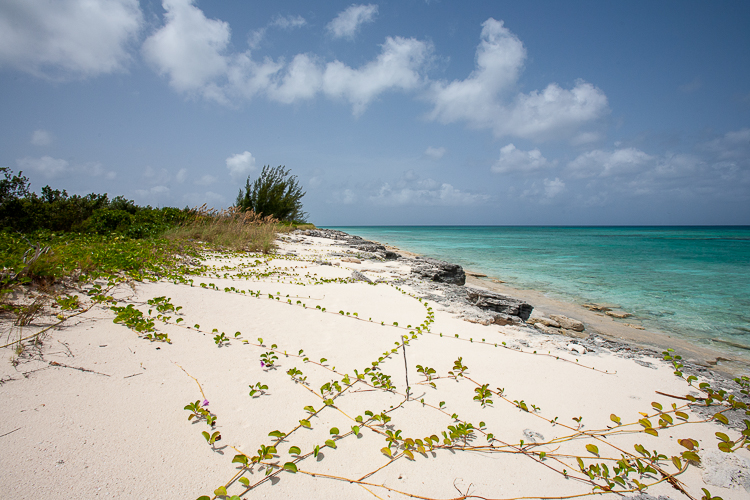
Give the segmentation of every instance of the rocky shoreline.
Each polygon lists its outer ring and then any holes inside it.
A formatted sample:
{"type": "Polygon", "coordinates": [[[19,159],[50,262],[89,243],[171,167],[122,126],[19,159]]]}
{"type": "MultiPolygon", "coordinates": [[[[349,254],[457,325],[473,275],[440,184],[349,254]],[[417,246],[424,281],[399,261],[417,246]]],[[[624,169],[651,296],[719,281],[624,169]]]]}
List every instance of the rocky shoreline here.
{"type": "MultiPolygon", "coordinates": [[[[299,231],[302,235],[335,240],[337,245],[342,246],[342,253],[336,254],[344,261],[351,259],[360,261],[369,259],[395,261],[408,265],[411,271],[409,275],[396,280],[397,284],[411,286],[423,298],[466,321],[486,325],[509,325],[522,329],[531,335],[541,335],[559,339],[569,351],[582,355],[593,354],[605,350],[624,358],[628,358],[643,366],[655,368],[657,364],[665,362],[661,353],[654,349],[609,337],[587,327],[584,322],[561,314],[536,315],[532,317],[534,306],[521,299],[467,284],[467,272],[459,265],[390,248],[382,244],[337,230],[325,229],[299,231]]],[[[682,359],[684,373],[704,378],[725,387],[734,385],[733,374],[722,373],[704,363],[682,359]]],[[[730,426],[744,429],[742,415],[730,416],[730,426]]],[[[601,312],[618,319],[621,312],[607,308],[601,312]]],[[[602,306],[596,303],[583,306],[592,311],[599,311],[602,306]]],[[[355,271],[352,279],[370,281],[367,277],[355,271]]],[[[476,278],[478,273],[468,273],[476,278]]],[[[642,330],[637,325],[627,325],[642,330]]]]}

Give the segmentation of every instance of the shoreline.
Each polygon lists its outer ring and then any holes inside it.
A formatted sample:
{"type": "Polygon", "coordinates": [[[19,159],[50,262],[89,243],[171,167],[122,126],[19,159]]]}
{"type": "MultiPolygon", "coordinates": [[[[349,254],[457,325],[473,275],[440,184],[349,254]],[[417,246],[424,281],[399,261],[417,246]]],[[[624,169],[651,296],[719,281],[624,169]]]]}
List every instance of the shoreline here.
{"type": "MultiPolygon", "coordinates": [[[[531,318],[553,314],[563,315],[582,321],[586,326],[586,331],[600,335],[610,340],[656,351],[657,356],[667,349],[673,349],[687,361],[701,367],[732,377],[749,374],[750,370],[750,358],[744,358],[732,352],[719,348],[715,349],[701,345],[668,333],[643,327],[637,328],[628,323],[620,322],[610,316],[584,307],[574,302],[550,296],[539,290],[517,288],[502,282],[497,282],[502,278],[485,274],[483,270],[464,268],[467,285],[481,288],[526,301],[535,308],[531,318]]],[[[423,257],[422,255],[385,243],[372,240],[389,250],[412,257],[423,257]]]]}
{"type": "Polygon", "coordinates": [[[569,498],[604,494],[611,498],[638,498],[643,484],[651,497],[700,498],[701,487],[728,500],[744,500],[750,490],[750,452],[743,447],[730,454],[717,450],[717,431],[739,440],[745,410],[734,409],[727,398],[689,403],[688,397],[726,390],[744,404],[746,387],[705,368],[692,385],[655,352],[628,348],[595,335],[591,341],[544,333],[520,321],[530,311],[517,307],[510,323],[482,322],[464,286],[424,278],[460,268],[428,259],[400,258],[374,243],[308,235],[299,231],[278,236],[276,254],[264,255],[207,249],[179,278],[123,282],[106,292],[116,304],[94,300],[90,283],[69,291],[80,299],[78,310],[47,309],[22,331],[6,321],[2,326],[15,338],[54,326],[38,340],[0,350],[0,394],[6,406],[1,428],[0,487],[15,498],[176,498],[270,498],[434,500],[456,497],[456,488],[482,498],[569,498]],[[589,468],[624,457],[632,463],[651,463],[638,447],[663,453],[653,473],[631,470],[618,485],[589,468]],[[678,440],[695,439],[694,458],[678,440]],[[722,410],[727,425],[713,414],[722,410]]]}

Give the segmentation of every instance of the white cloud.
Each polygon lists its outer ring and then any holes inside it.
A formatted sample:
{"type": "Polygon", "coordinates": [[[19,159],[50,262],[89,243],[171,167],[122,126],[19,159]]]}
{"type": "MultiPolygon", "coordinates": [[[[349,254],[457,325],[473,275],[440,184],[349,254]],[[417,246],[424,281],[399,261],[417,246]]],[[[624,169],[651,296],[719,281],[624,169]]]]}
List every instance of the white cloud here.
{"type": "Polygon", "coordinates": [[[464,121],[477,128],[491,128],[497,137],[514,136],[536,140],[543,140],[573,136],[585,124],[596,120],[608,112],[607,99],[603,92],[592,85],[579,79],[571,90],[564,89],[552,82],[542,91],[533,91],[527,94],[515,93],[519,77],[526,58],[526,50],[521,41],[504,26],[503,22],[490,18],[482,24],[481,41],[476,52],[476,68],[466,79],[434,83],[427,96],[434,106],[428,118],[444,123],[464,121]]]}
{"type": "Polygon", "coordinates": [[[229,170],[231,178],[236,182],[240,182],[246,179],[249,174],[256,169],[256,160],[249,151],[245,151],[242,153],[236,154],[227,158],[226,161],[226,165],[229,170]]]}
{"type": "Polygon", "coordinates": [[[143,177],[148,180],[152,184],[165,184],[169,182],[171,178],[171,174],[164,168],[156,170],[148,165],[144,171],[143,177]]]}
{"type": "Polygon", "coordinates": [[[0,4],[0,66],[10,66],[37,76],[56,79],[87,77],[124,70],[131,57],[127,49],[139,34],[143,21],[143,17],[138,0],[56,0],[51,2],[46,0],[3,0],[0,4]]]}
{"type": "Polygon", "coordinates": [[[307,24],[307,21],[303,17],[298,15],[296,16],[281,16],[279,15],[274,18],[270,25],[276,27],[283,29],[288,30],[299,28],[307,24]]]}
{"type": "MultiPolygon", "coordinates": [[[[265,94],[269,99],[288,104],[313,98],[320,93],[332,98],[345,100],[352,104],[354,115],[360,115],[374,98],[389,90],[412,90],[424,85],[420,72],[432,53],[432,45],[412,38],[388,37],[382,46],[380,54],[373,60],[356,69],[352,68],[337,60],[324,64],[313,55],[297,54],[287,63],[283,58],[277,61],[267,58],[260,62],[253,60],[250,52],[228,53],[231,30],[226,22],[209,19],[189,0],[164,0],[165,24],[145,41],[143,47],[144,56],[159,73],[168,77],[171,85],[176,91],[199,96],[230,106],[240,99],[251,99],[259,94],[265,94]]],[[[278,25],[293,27],[302,22],[296,17],[275,21],[278,25]]]]}
{"type": "Polygon", "coordinates": [[[299,28],[306,25],[307,21],[301,16],[284,16],[278,15],[265,27],[252,31],[248,36],[248,44],[251,49],[255,49],[259,47],[261,42],[265,37],[269,27],[282,29],[286,31],[299,28]]]}
{"type": "Polygon", "coordinates": [[[184,183],[187,178],[187,169],[183,168],[178,171],[178,172],[175,177],[176,182],[181,184],[184,183]]]}
{"type": "Polygon", "coordinates": [[[69,162],[63,159],[56,159],[49,156],[44,156],[40,158],[33,158],[27,157],[17,160],[17,165],[22,169],[29,168],[42,174],[46,177],[51,178],[57,177],[69,171],[69,162]]]}
{"type": "Polygon", "coordinates": [[[40,129],[34,131],[30,142],[34,145],[39,146],[46,146],[50,145],[53,141],[53,137],[51,133],[45,130],[40,129]]]}
{"type": "Polygon", "coordinates": [[[168,187],[161,185],[157,185],[147,190],[143,190],[143,189],[135,191],[136,195],[141,198],[152,198],[167,194],[171,191],[168,187]]]}
{"type": "Polygon", "coordinates": [[[564,182],[558,178],[551,180],[544,178],[544,188],[545,196],[550,199],[565,191],[566,190],[566,186],[564,182]]]}
{"type": "Polygon", "coordinates": [[[344,98],[353,105],[353,114],[360,115],[375,97],[386,91],[395,89],[411,90],[419,87],[424,83],[419,71],[429,59],[432,52],[432,45],[412,38],[388,37],[382,47],[381,52],[376,59],[355,70],[338,61],[327,64],[323,79],[323,89],[327,96],[344,98]]]}
{"type": "Polygon", "coordinates": [[[40,158],[35,158],[27,157],[17,160],[17,164],[20,169],[30,169],[39,173],[48,178],[55,178],[63,176],[78,175],[85,175],[93,177],[103,177],[109,180],[116,178],[116,172],[105,170],[101,164],[97,162],[92,162],[72,165],[67,160],[54,158],[50,156],[44,156],[40,158]]]}
{"type": "Polygon", "coordinates": [[[539,149],[535,149],[530,151],[523,151],[518,149],[511,143],[501,149],[499,158],[491,168],[492,171],[497,173],[520,172],[532,172],[551,167],[555,165],[556,161],[549,162],[541,153],[539,149]]]}
{"type": "Polygon", "coordinates": [[[592,177],[597,176],[604,177],[630,175],[636,174],[652,165],[655,158],[635,148],[625,148],[612,151],[595,150],[583,153],[567,164],[568,168],[576,177],[592,177]]]}
{"type": "Polygon", "coordinates": [[[230,40],[231,33],[228,23],[218,20],[208,19],[199,8],[193,5],[193,0],[164,0],[162,5],[165,10],[165,25],[145,40],[142,48],[145,59],[161,74],[169,77],[171,86],[179,92],[192,92],[212,89],[206,87],[216,79],[226,74],[228,66],[227,56],[223,55],[230,40]]]}
{"type": "Polygon", "coordinates": [[[353,38],[360,26],[365,23],[372,22],[375,16],[378,12],[378,6],[373,4],[363,5],[359,5],[353,4],[345,10],[339,13],[327,26],[328,32],[335,38],[343,38],[341,37],[353,38]]]}
{"type": "Polygon", "coordinates": [[[199,185],[207,186],[212,184],[216,182],[217,178],[216,177],[209,174],[207,174],[194,181],[194,184],[199,185]]]}
{"type": "Polygon", "coordinates": [[[425,150],[424,154],[434,160],[438,160],[442,158],[446,153],[446,148],[442,147],[437,148],[430,146],[425,150]]]}
{"type": "Polygon", "coordinates": [[[370,197],[370,201],[376,204],[394,206],[459,206],[480,204],[488,201],[490,196],[462,191],[447,183],[440,183],[432,179],[423,179],[411,169],[394,185],[387,182],[381,185],[376,194],[370,197]]]}

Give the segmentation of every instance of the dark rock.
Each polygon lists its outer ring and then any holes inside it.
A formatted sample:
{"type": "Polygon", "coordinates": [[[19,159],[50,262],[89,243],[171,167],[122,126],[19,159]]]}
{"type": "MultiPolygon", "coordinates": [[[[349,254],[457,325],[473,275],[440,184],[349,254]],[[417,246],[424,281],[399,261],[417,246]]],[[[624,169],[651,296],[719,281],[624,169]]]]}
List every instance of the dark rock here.
{"type": "Polygon", "coordinates": [[[356,281],[363,281],[368,283],[372,283],[372,282],[368,277],[361,273],[357,271],[353,271],[351,277],[356,281]]]}
{"type": "Polygon", "coordinates": [[[395,260],[401,257],[398,253],[392,251],[386,250],[385,251],[385,259],[388,260],[395,260]]]}
{"type": "MultiPolygon", "coordinates": [[[[464,285],[466,280],[466,276],[463,268],[459,265],[446,262],[435,259],[423,257],[419,257],[414,259],[412,266],[412,273],[431,281],[459,285],[464,285]]],[[[497,311],[501,313],[506,311],[497,311]]]]}
{"type": "Polygon", "coordinates": [[[511,316],[517,316],[526,322],[533,310],[533,306],[520,300],[497,293],[478,289],[469,288],[467,291],[467,299],[469,303],[482,309],[486,309],[511,316]]]}

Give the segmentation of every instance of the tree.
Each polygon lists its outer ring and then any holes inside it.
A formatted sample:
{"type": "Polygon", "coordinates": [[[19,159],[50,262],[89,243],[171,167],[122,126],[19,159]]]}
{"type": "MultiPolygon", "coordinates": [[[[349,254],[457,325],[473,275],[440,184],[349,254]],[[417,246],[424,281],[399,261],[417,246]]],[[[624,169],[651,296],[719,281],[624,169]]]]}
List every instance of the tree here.
{"type": "Polygon", "coordinates": [[[245,188],[240,188],[236,202],[236,206],[245,211],[250,210],[261,216],[271,216],[282,221],[302,221],[306,215],[302,210],[301,198],[306,194],[300,188],[296,175],[290,175],[290,171],[281,165],[272,169],[269,165],[264,167],[259,177],[251,183],[249,176],[247,180],[245,188]]]}

